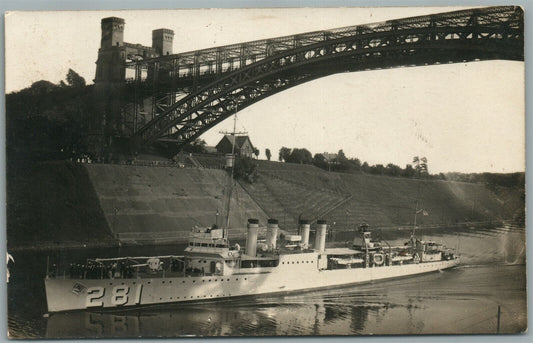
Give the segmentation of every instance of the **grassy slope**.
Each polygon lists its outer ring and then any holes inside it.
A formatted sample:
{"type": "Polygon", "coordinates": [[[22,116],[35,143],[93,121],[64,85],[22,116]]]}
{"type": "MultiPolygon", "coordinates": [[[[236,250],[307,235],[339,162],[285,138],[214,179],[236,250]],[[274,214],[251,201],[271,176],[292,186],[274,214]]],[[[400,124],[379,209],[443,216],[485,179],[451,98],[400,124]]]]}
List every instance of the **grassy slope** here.
{"type": "MultiPolygon", "coordinates": [[[[114,233],[122,240],[148,243],[173,239],[184,239],[191,227],[211,225],[215,222],[215,212],[219,210],[218,224],[225,222],[227,175],[225,171],[207,169],[110,165],[79,165],[66,162],[47,162],[38,165],[8,169],[7,195],[8,245],[14,247],[35,245],[46,246],[61,244],[110,244],[114,242],[114,233]]],[[[416,200],[430,215],[418,217],[418,224],[452,224],[458,222],[509,219],[523,206],[523,190],[499,188],[494,192],[479,184],[437,181],[429,181],[358,174],[329,173],[311,166],[258,161],[259,176],[254,184],[238,183],[232,196],[231,226],[242,232],[247,218],[256,217],[264,224],[268,216],[276,217],[289,230],[295,228],[298,216],[303,213],[309,220],[349,198],[324,216],[339,229],[347,228],[363,221],[382,226],[408,225],[412,223],[416,200]]]]}
{"type": "MultiPolygon", "coordinates": [[[[107,165],[86,165],[90,177],[98,194],[101,206],[110,228],[116,233],[121,240],[147,240],[183,239],[193,226],[208,226],[215,224],[217,208],[220,214],[218,218],[219,225],[225,222],[228,177],[225,171],[217,170],[186,168],[107,165]]],[[[267,217],[237,184],[232,194],[230,224],[234,228],[245,227],[247,218],[256,217],[265,222],[267,217]]]]}
{"type": "MultiPolygon", "coordinates": [[[[277,206],[274,202],[287,204],[285,213],[297,213],[298,203],[291,199],[291,188],[298,188],[313,191],[323,195],[326,202],[332,192],[343,196],[351,195],[351,199],[324,216],[331,223],[335,222],[338,228],[347,228],[361,222],[367,222],[373,225],[391,226],[402,225],[412,225],[417,199],[419,208],[423,208],[429,215],[418,215],[417,224],[434,224],[447,225],[469,221],[486,221],[506,219],[512,219],[514,214],[524,204],[520,199],[521,190],[511,189],[500,189],[494,193],[483,184],[479,184],[433,180],[422,180],[358,174],[329,173],[312,166],[259,161],[260,177],[255,188],[267,188],[271,190],[272,205],[267,203],[262,206],[266,209],[277,206]],[[276,178],[278,183],[292,184],[285,190],[268,187],[276,178]]],[[[264,195],[259,200],[264,201],[264,195]]]]}

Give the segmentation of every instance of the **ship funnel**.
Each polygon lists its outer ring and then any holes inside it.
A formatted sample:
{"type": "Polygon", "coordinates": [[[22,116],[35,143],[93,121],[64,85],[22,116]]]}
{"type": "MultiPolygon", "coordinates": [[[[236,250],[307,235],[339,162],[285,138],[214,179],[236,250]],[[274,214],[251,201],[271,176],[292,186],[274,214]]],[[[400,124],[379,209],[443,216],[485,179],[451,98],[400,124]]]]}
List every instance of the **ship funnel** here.
{"type": "Polygon", "coordinates": [[[256,255],[257,245],[257,241],[259,226],[259,220],[257,219],[248,219],[248,225],[247,223],[248,232],[246,246],[246,255],[253,257],[257,256],[256,255]]]}
{"type": "Polygon", "coordinates": [[[309,245],[309,240],[310,224],[308,220],[300,220],[299,222],[300,234],[302,238],[301,241],[301,246],[303,249],[307,249],[309,245]]]}
{"type": "Polygon", "coordinates": [[[274,219],[268,219],[267,227],[266,242],[270,250],[275,250],[276,248],[277,241],[278,227],[278,220],[274,219]]]}
{"type": "Polygon", "coordinates": [[[315,244],[314,248],[316,251],[323,252],[325,249],[325,242],[326,236],[327,222],[324,220],[318,220],[317,223],[316,233],[315,244]]]}

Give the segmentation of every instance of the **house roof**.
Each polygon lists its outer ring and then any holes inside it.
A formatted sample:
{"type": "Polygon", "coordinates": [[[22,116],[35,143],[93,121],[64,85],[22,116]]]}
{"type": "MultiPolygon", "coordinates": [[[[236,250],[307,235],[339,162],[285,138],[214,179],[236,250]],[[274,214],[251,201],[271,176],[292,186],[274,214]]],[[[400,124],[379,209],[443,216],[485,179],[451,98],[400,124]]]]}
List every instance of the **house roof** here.
{"type": "MultiPolygon", "coordinates": [[[[243,146],[246,141],[248,140],[251,146],[253,147],[253,143],[252,145],[250,138],[249,140],[249,136],[236,136],[235,139],[235,147],[239,149],[243,146]]],[[[222,142],[222,141],[226,139],[229,143],[231,145],[233,141],[231,135],[225,135],[217,145],[217,148],[222,142]]]]}

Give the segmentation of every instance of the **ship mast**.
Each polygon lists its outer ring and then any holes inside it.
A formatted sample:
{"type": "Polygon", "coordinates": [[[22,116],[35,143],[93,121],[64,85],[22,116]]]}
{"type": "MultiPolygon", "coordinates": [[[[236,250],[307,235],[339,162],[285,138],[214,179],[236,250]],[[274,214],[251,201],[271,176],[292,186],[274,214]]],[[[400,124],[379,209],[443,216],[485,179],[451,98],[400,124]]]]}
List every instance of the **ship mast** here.
{"type": "Polygon", "coordinates": [[[417,216],[420,212],[421,213],[425,216],[429,215],[428,214],[425,210],[421,208],[419,210],[418,205],[418,199],[416,202],[414,217],[414,224],[413,228],[412,235],[414,238],[417,222],[417,216]]]}
{"type": "Polygon", "coordinates": [[[230,220],[230,216],[231,200],[233,189],[233,183],[235,163],[236,161],[235,157],[235,153],[236,135],[239,134],[246,134],[246,132],[236,132],[237,115],[238,109],[238,104],[236,100],[234,100],[235,106],[234,120],[233,131],[231,132],[219,132],[225,134],[230,134],[232,137],[232,145],[231,156],[232,164],[230,173],[229,186],[227,202],[226,215],[226,230],[229,229],[230,220]]]}

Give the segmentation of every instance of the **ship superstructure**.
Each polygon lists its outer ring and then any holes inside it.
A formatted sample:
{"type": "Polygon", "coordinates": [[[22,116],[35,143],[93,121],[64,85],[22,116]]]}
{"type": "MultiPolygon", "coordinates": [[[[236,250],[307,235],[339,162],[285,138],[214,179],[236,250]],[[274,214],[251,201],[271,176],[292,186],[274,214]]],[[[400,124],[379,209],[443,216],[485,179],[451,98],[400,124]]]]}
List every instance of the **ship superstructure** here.
{"type": "Polygon", "coordinates": [[[249,218],[247,226],[248,233],[245,247],[241,248],[238,244],[231,245],[227,237],[227,230],[216,227],[193,229],[183,255],[124,257],[88,260],[83,267],[73,266],[63,276],[47,277],[45,280],[48,312],[112,308],[118,309],[132,306],[194,301],[276,293],[293,292],[330,287],[336,287],[363,282],[412,275],[445,269],[458,265],[459,259],[452,250],[434,242],[421,241],[412,235],[406,245],[395,247],[373,240],[367,224],[361,226],[352,246],[340,248],[326,248],[327,223],[319,219],[316,224],[314,245],[309,243],[311,224],[303,219],[299,224],[299,235],[280,234],[277,220],[268,220],[265,240],[257,240],[260,229],[259,220],[249,218]]]}

